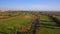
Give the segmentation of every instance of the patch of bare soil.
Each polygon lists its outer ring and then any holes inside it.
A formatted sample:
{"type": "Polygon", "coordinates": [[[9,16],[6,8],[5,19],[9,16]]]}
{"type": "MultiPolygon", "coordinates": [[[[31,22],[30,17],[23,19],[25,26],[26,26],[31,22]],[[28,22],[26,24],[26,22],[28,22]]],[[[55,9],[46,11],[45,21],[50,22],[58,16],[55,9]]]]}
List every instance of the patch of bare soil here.
{"type": "Polygon", "coordinates": [[[9,16],[0,16],[0,19],[5,19],[11,17],[9,16]]]}
{"type": "Polygon", "coordinates": [[[24,16],[24,18],[30,18],[30,16],[24,16]]]}

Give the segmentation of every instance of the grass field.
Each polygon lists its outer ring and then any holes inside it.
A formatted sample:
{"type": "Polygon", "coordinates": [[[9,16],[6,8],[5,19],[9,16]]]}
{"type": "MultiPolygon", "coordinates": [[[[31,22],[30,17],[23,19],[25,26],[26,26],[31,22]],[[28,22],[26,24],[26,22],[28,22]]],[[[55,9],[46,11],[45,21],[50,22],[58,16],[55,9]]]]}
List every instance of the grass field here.
{"type": "MultiPolygon", "coordinates": [[[[36,29],[36,34],[60,34],[60,27],[59,26],[57,26],[57,23],[60,22],[60,16],[52,15],[47,13],[46,15],[45,13],[42,12],[42,13],[38,13],[36,12],[34,13],[32,12],[32,13],[26,12],[26,13],[24,13],[22,12],[20,13],[18,12],[16,13],[16,11],[12,17],[11,15],[7,15],[11,17],[7,18],[6,19],[4,18],[4,19],[0,19],[0,32],[1,34],[12,34],[13,32],[17,32],[18,30],[19,32],[28,32],[29,33],[30,30],[32,30],[32,29],[29,29],[34,26],[33,21],[38,18],[39,23],[41,24],[39,26],[42,26],[36,29]],[[40,16],[40,18],[38,18],[38,15],[40,16]],[[57,19],[57,20],[54,20],[54,19],[57,19]],[[51,18],[50,16],[52,16],[51,18]],[[56,23],[55,21],[57,21],[56,23]],[[53,18],[55,18],[53,19],[53,18]],[[19,13],[19,14],[18,14],[19,13]],[[17,14],[17,15],[16,14],[17,14]],[[48,14],[48,15],[47,14],[48,14]],[[33,26],[32,26],[33,25],[33,26]],[[28,30],[29,30],[29,31],[28,30]]],[[[30,32],[31,34],[33,33],[31,33],[32,31],[30,32]]],[[[10,14],[10,13],[7,13],[10,14]]],[[[6,13],[5,16],[6,16],[6,13]]],[[[17,34],[17,33],[14,33],[17,34]]],[[[26,34],[26,33],[23,33],[26,34]]],[[[12,14],[13,14],[13,13],[12,14]]],[[[4,15],[3,15],[4,16],[4,15]]]]}
{"type": "MultiPolygon", "coordinates": [[[[51,18],[49,18],[48,16],[45,15],[40,15],[40,20],[42,24],[43,25],[40,30],[40,31],[37,32],[38,34],[60,34],[60,29],[59,29],[60,27],[54,26],[53,25],[56,25],[56,22],[52,21],[51,18]],[[38,32],[39,32],[39,33],[38,32]]],[[[58,22],[60,20],[60,16],[52,16],[58,19],[58,22]]]]}
{"type": "Polygon", "coordinates": [[[31,26],[30,22],[33,18],[32,15],[21,15],[19,16],[11,17],[7,19],[0,19],[0,31],[3,32],[7,33],[6,32],[8,33],[11,32],[15,29],[18,30],[22,27],[26,27],[31,26]],[[9,30],[10,29],[12,30],[9,30]]]}

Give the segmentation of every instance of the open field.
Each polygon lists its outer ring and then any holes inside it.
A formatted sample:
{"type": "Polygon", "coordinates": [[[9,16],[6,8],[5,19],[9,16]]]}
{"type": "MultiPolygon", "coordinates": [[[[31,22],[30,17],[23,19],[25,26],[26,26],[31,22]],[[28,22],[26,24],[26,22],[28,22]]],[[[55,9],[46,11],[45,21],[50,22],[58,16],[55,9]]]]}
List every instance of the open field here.
{"type": "Polygon", "coordinates": [[[17,11],[12,11],[8,12],[10,11],[6,11],[4,12],[0,12],[0,33],[3,34],[60,34],[60,13],[59,15],[60,12],[31,12],[17,11]]]}

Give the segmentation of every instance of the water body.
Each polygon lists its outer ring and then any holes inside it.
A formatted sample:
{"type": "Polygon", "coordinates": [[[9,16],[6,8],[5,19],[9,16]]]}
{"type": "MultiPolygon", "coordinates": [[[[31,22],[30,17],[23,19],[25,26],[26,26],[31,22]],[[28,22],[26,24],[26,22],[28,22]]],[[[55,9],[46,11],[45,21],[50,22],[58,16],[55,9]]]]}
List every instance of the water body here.
{"type": "Polygon", "coordinates": [[[37,30],[39,26],[38,27],[39,22],[37,18],[35,21],[34,19],[33,25],[33,29],[32,33],[35,34],[36,34],[36,30],[37,30]]]}

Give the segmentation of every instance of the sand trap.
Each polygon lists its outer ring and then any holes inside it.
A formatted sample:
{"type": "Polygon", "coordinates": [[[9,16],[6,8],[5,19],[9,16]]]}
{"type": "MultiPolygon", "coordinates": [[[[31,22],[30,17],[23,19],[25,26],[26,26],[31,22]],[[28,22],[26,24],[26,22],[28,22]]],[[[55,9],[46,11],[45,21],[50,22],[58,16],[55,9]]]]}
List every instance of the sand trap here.
{"type": "Polygon", "coordinates": [[[30,18],[30,16],[24,16],[24,18],[30,18]]]}

